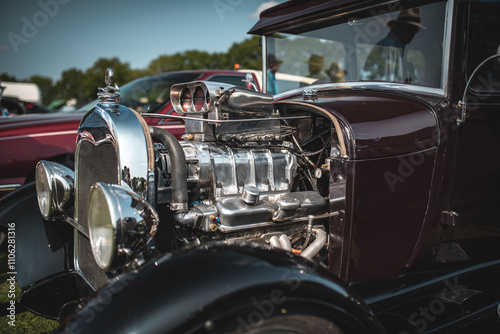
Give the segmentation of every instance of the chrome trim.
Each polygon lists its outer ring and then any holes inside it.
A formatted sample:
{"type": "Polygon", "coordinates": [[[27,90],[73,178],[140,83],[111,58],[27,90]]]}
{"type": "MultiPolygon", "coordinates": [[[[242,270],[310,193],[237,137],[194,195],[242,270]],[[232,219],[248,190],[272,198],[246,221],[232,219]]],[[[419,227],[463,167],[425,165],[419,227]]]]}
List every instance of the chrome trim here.
{"type": "Polygon", "coordinates": [[[262,92],[265,93],[267,92],[267,37],[263,34],[261,44],[262,42],[262,92]]]}
{"type": "Polygon", "coordinates": [[[106,88],[98,88],[98,92],[97,96],[98,96],[99,103],[108,107],[118,107],[120,100],[120,93],[119,95],[120,90],[118,86],[114,81],[114,72],[112,68],[107,68],[105,74],[105,78],[106,88]]]}
{"type": "Polygon", "coordinates": [[[442,70],[441,87],[443,91],[443,95],[447,97],[449,92],[447,92],[448,87],[449,63],[451,52],[452,26],[453,28],[453,13],[454,1],[450,0],[447,3],[447,7],[445,13],[445,23],[444,40],[445,38],[443,49],[442,70]]]}
{"type": "Polygon", "coordinates": [[[85,235],[87,237],[89,237],[89,234],[87,229],[85,229],[82,225],[78,224],[75,220],[69,217],[68,216],[65,220],[67,223],[71,225],[77,230],[81,233],[85,235]]]}
{"type": "MultiPolygon", "coordinates": [[[[263,222],[259,223],[248,224],[239,226],[232,226],[218,225],[218,230],[225,233],[236,232],[246,230],[256,229],[268,226],[275,226],[278,224],[274,222],[263,222]]],[[[291,219],[284,223],[284,224],[289,225],[294,223],[303,222],[307,222],[309,218],[307,217],[302,217],[291,219]]],[[[329,213],[314,216],[314,219],[324,219],[329,218],[329,213]]]]}
{"type": "MultiPolygon", "coordinates": [[[[109,264],[101,269],[106,270],[115,269],[123,265],[134,256],[140,252],[150,242],[157,231],[159,220],[159,216],[151,205],[141,197],[135,193],[121,186],[97,182],[91,189],[88,203],[90,212],[90,205],[92,201],[93,194],[99,192],[103,195],[109,209],[109,212],[103,214],[109,214],[114,232],[113,255],[109,264]]],[[[89,216],[89,231],[92,250],[94,252],[92,221],[89,216]]]]}
{"type": "MultiPolygon", "coordinates": [[[[172,119],[192,120],[215,124],[232,123],[251,122],[255,122],[256,119],[236,119],[226,120],[206,119],[202,119],[188,116],[172,115],[161,114],[151,113],[143,113],[142,115],[145,117],[155,118],[172,119]]],[[[307,119],[311,117],[307,116],[284,117],[276,116],[278,117],[266,118],[261,118],[257,119],[259,122],[263,121],[267,121],[286,120],[307,119]]]]}
{"type": "Polygon", "coordinates": [[[46,219],[51,220],[57,217],[67,218],[74,214],[71,207],[74,194],[75,186],[74,188],[75,175],[73,171],[63,165],[54,162],[42,160],[36,165],[35,172],[37,199],[42,216],[46,219]],[[46,213],[42,211],[41,196],[44,190],[48,190],[48,198],[42,197],[50,202],[48,205],[50,209],[46,213]],[[44,180],[48,189],[39,189],[42,185],[44,180]]]}
{"type": "Polygon", "coordinates": [[[193,81],[188,83],[176,84],[171,87],[170,96],[170,100],[173,108],[177,113],[188,114],[193,114],[197,115],[212,112],[216,107],[215,103],[217,99],[217,95],[221,92],[229,88],[234,87],[234,85],[223,83],[199,81],[193,81]],[[203,107],[198,111],[195,110],[193,101],[194,91],[199,88],[203,89],[204,96],[203,107]],[[186,111],[183,108],[181,99],[182,95],[187,89],[190,93],[191,104],[186,111]]]}
{"type": "Polygon", "coordinates": [[[20,185],[22,184],[7,184],[5,185],[0,185],[0,191],[12,191],[22,186],[20,185]]]}
{"type": "Polygon", "coordinates": [[[265,147],[260,147],[249,149],[226,146],[207,142],[190,142],[181,142],[188,165],[188,181],[197,183],[198,188],[203,188],[206,194],[216,198],[224,196],[239,196],[243,193],[244,187],[255,187],[262,195],[270,192],[290,190],[296,173],[297,165],[297,157],[287,150],[269,149],[265,147]]]}
{"type": "MultiPolygon", "coordinates": [[[[118,159],[118,166],[110,166],[116,170],[117,183],[127,187],[144,198],[147,198],[148,188],[153,186],[150,172],[154,170],[154,153],[152,140],[145,120],[136,112],[123,106],[115,108],[108,108],[99,104],[83,118],[78,132],[76,154],[76,193],[75,198],[76,220],[79,225],[86,226],[84,222],[79,222],[79,206],[80,202],[86,203],[87,199],[79,199],[79,184],[81,176],[79,169],[81,162],[80,157],[84,155],[86,159],[92,159],[92,148],[105,144],[111,144],[118,159]],[[89,152],[81,152],[83,142],[91,142],[89,152]]],[[[87,181],[89,188],[94,183],[106,180],[94,179],[94,175],[88,175],[91,179],[87,181]]]]}
{"type": "MultiPolygon", "coordinates": [[[[309,86],[309,87],[313,87],[318,90],[318,95],[320,98],[321,93],[326,91],[330,92],[337,90],[374,90],[397,91],[404,93],[420,93],[428,95],[435,95],[444,96],[445,94],[444,90],[440,88],[433,88],[399,83],[381,82],[364,81],[360,82],[350,82],[328,83],[309,86]]],[[[293,95],[302,95],[304,87],[294,89],[280,93],[274,96],[276,100],[283,99],[293,95]]],[[[282,102],[281,100],[276,102],[282,102]]]]}

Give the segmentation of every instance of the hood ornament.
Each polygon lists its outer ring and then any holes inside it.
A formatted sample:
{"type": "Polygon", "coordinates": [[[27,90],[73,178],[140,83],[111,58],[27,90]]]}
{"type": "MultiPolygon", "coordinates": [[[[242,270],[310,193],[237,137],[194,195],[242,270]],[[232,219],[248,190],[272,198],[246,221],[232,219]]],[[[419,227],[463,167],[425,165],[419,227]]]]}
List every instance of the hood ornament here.
{"type": "Polygon", "coordinates": [[[106,88],[98,88],[99,91],[97,95],[99,100],[100,104],[111,107],[114,106],[118,107],[120,100],[120,96],[119,92],[120,90],[118,86],[114,81],[114,72],[112,68],[107,68],[105,74],[105,78],[106,88]]]}
{"type": "Polygon", "coordinates": [[[307,88],[303,90],[302,95],[304,100],[317,100],[318,96],[318,90],[313,88],[307,88]]]}

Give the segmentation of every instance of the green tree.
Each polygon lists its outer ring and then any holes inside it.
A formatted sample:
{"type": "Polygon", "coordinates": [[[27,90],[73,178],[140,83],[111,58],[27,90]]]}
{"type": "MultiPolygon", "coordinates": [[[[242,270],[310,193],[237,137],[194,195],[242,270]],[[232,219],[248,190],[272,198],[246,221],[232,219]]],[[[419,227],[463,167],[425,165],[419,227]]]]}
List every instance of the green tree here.
{"type": "Polygon", "coordinates": [[[148,66],[147,71],[150,75],[155,74],[172,71],[187,70],[210,69],[218,69],[227,68],[227,65],[225,61],[225,55],[221,53],[209,53],[205,51],[193,50],[188,50],[183,52],[179,52],[172,55],[162,55],[151,61],[148,66]]]}
{"type": "Polygon", "coordinates": [[[83,72],[76,68],[70,68],[70,69],[63,71],[61,75],[61,79],[58,80],[55,86],[55,97],[59,99],[64,99],[66,100],[74,98],[80,101],[85,98],[82,89],[81,82],[83,78],[83,72]]]}
{"type": "Polygon", "coordinates": [[[4,72],[0,74],[0,81],[15,82],[17,82],[18,81],[16,77],[5,72],[4,72]]]}
{"type": "Polygon", "coordinates": [[[107,68],[113,68],[115,75],[115,82],[120,86],[134,79],[134,73],[130,68],[130,63],[122,62],[116,57],[111,58],[99,58],[93,65],[84,72],[80,80],[76,81],[80,84],[80,90],[83,95],[82,99],[78,101],[87,102],[96,98],[98,90],[98,87],[105,87],[104,77],[105,79],[105,72],[107,68]]]}
{"type": "Polygon", "coordinates": [[[40,89],[42,97],[42,103],[47,105],[51,103],[56,97],[56,93],[53,81],[50,77],[47,77],[39,75],[32,75],[28,80],[29,82],[37,84],[40,89]]]}
{"type": "Polygon", "coordinates": [[[260,70],[262,67],[261,63],[262,55],[262,49],[260,45],[260,36],[253,36],[248,38],[241,42],[235,43],[232,44],[227,53],[227,68],[233,68],[235,64],[239,64],[240,68],[260,70]]]}
{"type": "Polygon", "coordinates": [[[186,70],[209,69],[234,69],[235,64],[239,64],[240,68],[257,69],[261,69],[261,49],[258,36],[254,36],[237,43],[233,43],[227,53],[210,53],[205,51],[193,50],[188,50],[183,52],[179,52],[172,55],[161,55],[150,62],[146,72],[150,75],[171,71],[186,70]]]}

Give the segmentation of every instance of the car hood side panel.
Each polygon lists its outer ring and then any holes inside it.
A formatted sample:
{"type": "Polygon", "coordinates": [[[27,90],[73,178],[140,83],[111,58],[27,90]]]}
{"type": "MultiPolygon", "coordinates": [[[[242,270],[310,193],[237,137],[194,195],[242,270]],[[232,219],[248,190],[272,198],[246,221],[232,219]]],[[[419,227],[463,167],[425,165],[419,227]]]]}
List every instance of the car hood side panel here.
{"type": "MultiPolygon", "coordinates": [[[[351,150],[349,157],[354,160],[360,160],[403,155],[421,151],[434,147],[438,144],[439,133],[437,117],[434,111],[428,106],[411,98],[383,93],[338,92],[334,91],[326,94],[319,93],[319,99],[307,102],[322,108],[331,113],[337,118],[341,118],[349,128],[345,130],[352,135],[354,143],[350,144],[351,150]]],[[[289,100],[285,98],[279,101],[289,100]]],[[[305,102],[301,98],[300,102],[305,102]]]]}

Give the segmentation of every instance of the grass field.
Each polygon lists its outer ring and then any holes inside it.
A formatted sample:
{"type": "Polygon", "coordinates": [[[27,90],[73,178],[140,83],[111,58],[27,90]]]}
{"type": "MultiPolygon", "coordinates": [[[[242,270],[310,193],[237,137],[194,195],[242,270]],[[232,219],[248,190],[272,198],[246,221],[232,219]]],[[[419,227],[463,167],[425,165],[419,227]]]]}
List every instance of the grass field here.
{"type": "MultiPolygon", "coordinates": [[[[0,334],[8,333],[17,334],[30,334],[53,333],[58,326],[58,322],[37,316],[29,312],[23,312],[25,313],[16,314],[15,319],[15,326],[8,325],[11,320],[7,317],[0,317],[0,334]]],[[[9,278],[7,274],[7,245],[5,242],[0,249],[0,303],[10,302],[9,293],[10,283],[6,280],[9,278]]],[[[16,284],[16,301],[20,295],[20,291],[16,284]]]]}

